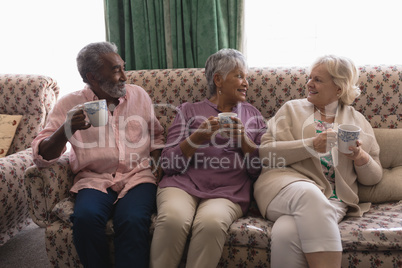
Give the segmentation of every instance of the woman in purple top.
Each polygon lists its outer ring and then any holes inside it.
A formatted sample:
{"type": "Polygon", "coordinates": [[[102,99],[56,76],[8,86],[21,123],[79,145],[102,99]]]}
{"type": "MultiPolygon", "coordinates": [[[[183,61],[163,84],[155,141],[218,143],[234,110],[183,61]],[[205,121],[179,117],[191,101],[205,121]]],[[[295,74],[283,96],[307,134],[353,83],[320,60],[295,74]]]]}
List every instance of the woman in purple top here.
{"type": "Polygon", "coordinates": [[[220,258],[229,226],[246,212],[250,201],[251,183],[258,177],[260,170],[258,147],[262,135],[266,130],[266,124],[260,112],[245,100],[248,88],[247,73],[247,64],[243,55],[238,51],[231,49],[223,49],[207,58],[205,72],[211,95],[209,99],[196,103],[185,103],[178,107],[178,113],[168,133],[167,142],[161,158],[161,165],[165,174],[159,185],[157,196],[158,214],[151,249],[151,267],[178,267],[189,234],[192,233],[187,258],[187,267],[216,267],[220,258]],[[234,123],[220,125],[217,115],[223,112],[234,112],[238,117],[231,117],[234,123]]]}

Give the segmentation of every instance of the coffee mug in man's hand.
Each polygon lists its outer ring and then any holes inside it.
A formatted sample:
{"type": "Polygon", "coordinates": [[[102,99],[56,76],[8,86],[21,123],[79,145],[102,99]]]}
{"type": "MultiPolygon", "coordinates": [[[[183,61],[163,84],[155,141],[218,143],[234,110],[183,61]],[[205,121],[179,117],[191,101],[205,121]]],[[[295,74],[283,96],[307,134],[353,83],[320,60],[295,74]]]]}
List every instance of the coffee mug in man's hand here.
{"type": "Polygon", "coordinates": [[[90,124],[95,127],[104,126],[106,125],[108,121],[108,117],[107,104],[105,99],[100,100],[92,101],[84,103],[84,109],[89,119],[90,124]]]}
{"type": "Polygon", "coordinates": [[[356,147],[357,145],[356,143],[359,138],[361,128],[355,125],[345,124],[343,124],[338,127],[338,150],[343,153],[347,154],[351,154],[353,152],[349,150],[350,145],[356,147]]]}

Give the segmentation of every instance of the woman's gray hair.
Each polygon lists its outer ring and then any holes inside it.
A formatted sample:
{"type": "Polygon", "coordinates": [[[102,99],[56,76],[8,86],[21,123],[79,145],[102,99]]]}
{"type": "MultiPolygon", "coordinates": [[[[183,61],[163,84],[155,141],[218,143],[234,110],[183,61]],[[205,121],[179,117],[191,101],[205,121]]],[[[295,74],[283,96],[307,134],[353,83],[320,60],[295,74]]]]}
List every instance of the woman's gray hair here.
{"type": "Polygon", "coordinates": [[[310,70],[322,64],[326,67],[329,73],[332,77],[332,79],[336,86],[342,89],[339,98],[340,103],[344,105],[351,105],[358,96],[360,95],[361,91],[357,85],[359,77],[359,72],[352,60],[347,58],[333,55],[327,55],[319,58],[314,62],[310,68],[310,70]]]}
{"type": "Polygon", "coordinates": [[[208,57],[205,66],[205,73],[207,81],[207,84],[211,94],[212,95],[216,94],[216,86],[214,82],[214,77],[216,73],[222,75],[223,79],[226,79],[227,74],[233,70],[237,67],[243,68],[247,69],[248,67],[245,57],[242,53],[234,49],[222,49],[208,57]]]}
{"type": "Polygon", "coordinates": [[[116,45],[114,43],[106,42],[97,42],[95,43],[91,43],[81,49],[76,58],[78,70],[84,82],[88,84],[89,82],[86,77],[86,74],[90,72],[95,73],[93,74],[98,75],[98,71],[101,67],[103,63],[101,56],[102,54],[113,53],[117,53],[118,50],[116,45]]]}

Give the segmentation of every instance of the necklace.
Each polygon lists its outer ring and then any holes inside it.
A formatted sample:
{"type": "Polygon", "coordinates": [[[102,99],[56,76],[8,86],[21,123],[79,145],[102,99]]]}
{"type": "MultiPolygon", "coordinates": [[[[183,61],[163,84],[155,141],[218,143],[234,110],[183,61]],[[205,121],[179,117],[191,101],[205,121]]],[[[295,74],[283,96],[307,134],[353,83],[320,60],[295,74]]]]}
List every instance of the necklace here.
{"type": "Polygon", "coordinates": [[[335,113],[331,114],[327,114],[323,112],[319,109],[316,107],[315,107],[318,112],[323,116],[328,117],[328,118],[335,117],[336,114],[335,113]]]}

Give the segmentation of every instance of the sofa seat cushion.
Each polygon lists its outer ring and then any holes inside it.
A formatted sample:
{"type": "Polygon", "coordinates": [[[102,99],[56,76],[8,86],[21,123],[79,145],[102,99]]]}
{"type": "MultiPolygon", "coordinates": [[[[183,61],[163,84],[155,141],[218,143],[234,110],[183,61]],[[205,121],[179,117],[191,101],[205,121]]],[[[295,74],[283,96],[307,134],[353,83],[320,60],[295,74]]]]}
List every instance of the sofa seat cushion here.
{"type": "Polygon", "coordinates": [[[356,217],[350,217],[346,218],[339,224],[344,251],[386,251],[391,250],[402,251],[402,219],[400,216],[402,213],[402,201],[395,203],[374,204],[368,212],[364,214],[364,218],[356,217]]]}
{"type": "MultiPolygon", "coordinates": [[[[364,214],[364,217],[346,217],[339,225],[342,239],[342,243],[344,251],[398,251],[402,250],[402,219],[400,216],[402,212],[402,201],[395,203],[374,204],[368,212],[364,214]]],[[[244,217],[239,219],[232,224],[229,230],[226,245],[235,246],[243,246],[257,248],[266,248],[270,246],[271,234],[273,223],[260,217],[244,217]]]]}
{"type": "MultiPolygon", "coordinates": [[[[402,214],[402,201],[395,203],[386,203],[373,205],[370,210],[362,217],[346,217],[339,225],[342,239],[342,243],[344,251],[396,251],[402,250],[402,219],[398,216],[402,214]]],[[[248,216],[243,217],[235,221],[229,228],[227,238],[225,245],[231,247],[248,247],[264,249],[270,248],[271,234],[273,223],[257,215],[251,210],[248,216]]],[[[63,200],[54,207],[53,211],[61,221],[70,225],[69,217],[73,211],[74,201],[71,197],[63,200]]],[[[108,221],[107,234],[113,234],[113,230],[112,221],[108,221]]],[[[152,235],[156,218],[153,214],[150,231],[152,235]]]]}
{"type": "Polygon", "coordinates": [[[237,246],[243,246],[257,248],[267,248],[270,244],[271,233],[273,222],[266,220],[261,217],[247,216],[248,217],[243,217],[237,220],[230,226],[225,244],[232,247],[237,246]]]}
{"type": "MultiPolygon", "coordinates": [[[[346,217],[339,225],[342,241],[344,251],[398,251],[402,250],[402,218],[400,218],[402,211],[402,201],[395,203],[390,203],[376,204],[371,207],[370,211],[365,214],[363,218],[359,217],[346,217]]],[[[260,217],[252,216],[248,216],[239,219],[232,224],[229,230],[226,245],[232,246],[241,246],[257,248],[266,248],[270,246],[271,234],[273,223],[260,217]]]]}

